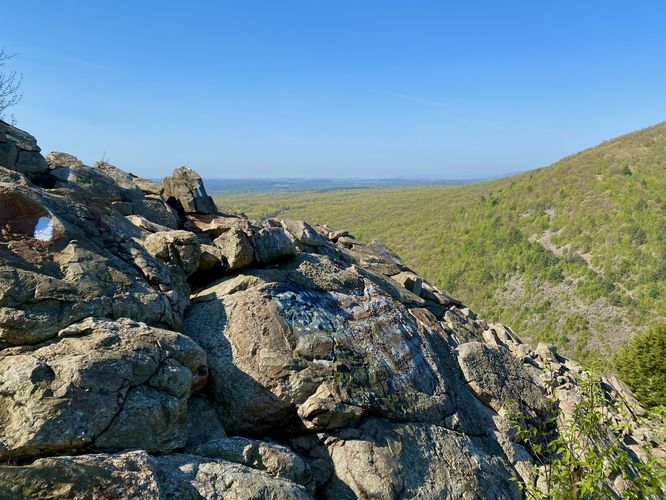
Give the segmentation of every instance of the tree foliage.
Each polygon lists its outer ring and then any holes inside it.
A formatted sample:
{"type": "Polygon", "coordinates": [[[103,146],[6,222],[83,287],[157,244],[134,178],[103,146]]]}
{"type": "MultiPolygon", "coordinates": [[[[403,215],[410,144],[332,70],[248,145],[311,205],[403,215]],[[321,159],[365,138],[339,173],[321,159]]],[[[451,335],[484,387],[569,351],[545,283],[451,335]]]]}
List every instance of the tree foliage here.
{"type": "Polygon", "coordinates": [[[531,471],[533,480],[524,482],[518,478],[514,478],[527,497],[536,500],[568,500],[617,498],[613,486],[622,485],[621,499],[663,498],[666,472],[661,464],[652,457],[646,462],[639,461],[620,439],[625,430],[612,416],[621,413],[630,414],[622,400],[609,400],[602,388],[601,379],[587,373],[578,381],[581,399],[567,416],[559,409],[549,423],[558,430],[554,433],[547,433],[537,427],[526,424],[526,419],[518,413],[511,415],[516,439],[530,451],[534,459],[531,471]]]}
{"type": "Polygon", "coordinates": [[[666,406],[666,323],[661,323],[650,328],[634,337],[627,345],[620,349],[614,358],[614,365],[620,377],[628,384],[639,401],[647,407],[666,406]]]}

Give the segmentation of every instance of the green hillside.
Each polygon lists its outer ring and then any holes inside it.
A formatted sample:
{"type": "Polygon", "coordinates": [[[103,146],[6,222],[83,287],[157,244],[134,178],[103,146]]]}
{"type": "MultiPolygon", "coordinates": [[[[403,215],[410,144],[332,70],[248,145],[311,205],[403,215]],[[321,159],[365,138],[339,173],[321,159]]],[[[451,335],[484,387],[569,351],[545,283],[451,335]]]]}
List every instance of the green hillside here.
{"type": "Polygon", "coordinates": [[[603,359],[634,334],[666,316],[666,121],[567,157],[553,165],[508,178],[473,185],[392,189],[369,189],[321,192],[244,194],[218,198],[219,205],[242,211],[255,218],[273,217],[300,218],[349,230],[360,240],[381,239],[403,257],[407,264],[487,317],[507,323],[525,338],[556,343],[567,353],[581,360],[603,359]]]}

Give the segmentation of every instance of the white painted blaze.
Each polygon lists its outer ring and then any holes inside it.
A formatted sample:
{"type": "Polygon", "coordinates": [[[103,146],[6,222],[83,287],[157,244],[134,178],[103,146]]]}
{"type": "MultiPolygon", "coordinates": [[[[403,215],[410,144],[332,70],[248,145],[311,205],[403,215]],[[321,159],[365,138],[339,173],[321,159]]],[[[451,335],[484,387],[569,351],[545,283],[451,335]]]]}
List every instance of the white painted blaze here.
{"type": "Polygon", "coordinates": [[[34,230],[34,238],[40,241],[51,241],[53,238],[53,233],[54,227],[53,220],[49,217],[45,216],[41,216],[38,220],[34,230]]]}

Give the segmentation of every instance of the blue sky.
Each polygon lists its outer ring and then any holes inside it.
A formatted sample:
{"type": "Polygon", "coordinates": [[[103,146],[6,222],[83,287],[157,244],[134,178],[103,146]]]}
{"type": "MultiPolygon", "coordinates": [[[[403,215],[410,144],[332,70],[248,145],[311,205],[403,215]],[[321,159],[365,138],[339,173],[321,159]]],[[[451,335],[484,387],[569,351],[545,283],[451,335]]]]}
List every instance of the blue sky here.
{"type": "Polygon", "coordinates": [[[405,177],[481,178],[538,167],[606,139],[665,120],[666,114],[666,1],[401,1],[289,0],[196,2],[0,0],[0,46],[19,54],[10,65],[24,74],[24,100],[13,110],[19,125],[35,135],[44,151],[68,151],[91,163],[106,155],[111,163],[140,175],[157,178],[186,163],[207,177],[405,177]]]}

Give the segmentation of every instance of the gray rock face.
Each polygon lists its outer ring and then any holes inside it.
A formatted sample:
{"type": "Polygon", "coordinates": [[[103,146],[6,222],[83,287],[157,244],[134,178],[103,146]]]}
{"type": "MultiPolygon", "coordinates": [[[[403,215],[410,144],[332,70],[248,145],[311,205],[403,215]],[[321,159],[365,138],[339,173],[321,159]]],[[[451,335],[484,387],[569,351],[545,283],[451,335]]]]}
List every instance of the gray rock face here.
{"type": "Polygon", "coordinates": [[[446,381],[438,366],[445,362],[420,348],[425,343],[438,341],[443,354],[449,355],[443,338],[430,338],[415,318],[401,305],[353,270],[322,256],[303,254],[273,273],[255,273],[237,276],[230,281],[243,282],[233,294],[225,294],[230,284],[228,280],[200,292],[202,299],[194,299],[183,331],[209,351],[215,398],[221,409],[229,409],[224,415],[225,426],[233,432],[251,433],[290,423],[312,429],[329,429],[351,425],[367,414],[382,415],[386,418],[425,421],[441,421],[454,412],[446,381]],[[264,332],[259,338],[248,337],[247,330],[264,332]]]}
{"type": "Polygon", "coordinates": [[[109,201],[130,201],[132,198],[132,193],[120,187],[113,179],[97,169],[83,165],[72,165],[74,166],[58,167],[51,170],[51,175],[57,179],[54,187],[69,189],[75,189],[109,201]]]}
{"type": "MultiPolygon", "coordinates": [[[[548,346],[527,347],[508,327],[483,321],[457,300],[420,277],[378,241],[367,245],[344,232],[299,221],[267,220],[261,227],[243,217],[218,213],[196,173],[183,167],[162,183],[158,199],[156,185],[103,162],[89,168],[68,153],[51,153],[38,169],[20,159],[19,153],[41,159],[34,137],[0,123],[0,183],[0,498],[332,498],[519,498],[521,494],[512,478],[533,479],[531,454],[516,440],[507,415],[517,407],[533,425],[541,426],[552,413],[548,398],[556,398],[566,420],[581,397],[577,381],[583,370],[548,346]]],[[[651,428],[615,411],[626,447],[642,460],[662,456],[651,428]]],[[[634,416],[644,412],[618,380],[605,378],[602,386],[608,401],[625,401],[634,416]]],[[[623,486],[617,481],[610,485],[619,495],[623,486]]]]}
{"type": "Polygon", "coordinates": [[[0,166],[19,172],[29,177],[38,176],[47,172],[48,168],[48,164],[41,154],[35,138],[29,134],[1,120],[0,121],[0,166]]]}
{"type": "Polygon", "coordinates": [[[223,233],[214,240],[214,245],[221,250],[222,255],[225,259],[230,270],[236,270],[250,265],[254,260],[254,248],[250,240],[244,231],[239,228],[235,227],[223,233]]]}
{"type": "Polygon", "coordinates": [[[211,197],[207,195],[206,191],[200,176],[190,168],[185,166],[174,170],[172,176],[164,179],[161,185],[161,195],[163,199],[185,213],[192,213],[211,214],[217,211],[214,203],[211,197]]]}
{"type": "Polygon", "coordinates": [[[384,420],[371,419],[356,429],[345,429],[325,440],[335,471],[335,478],[324,488],[323,497],[329,499],[378,498],[520,498],[521,494],[516,485],[506,479],[513,473],[512,469],[502,457],[502,453],[492,439],[458,434],[440,426],[418,423],[395,424],[384,420]]]}
{"type": "Polygon", "coordinates": [[[176,266],[182,270],[187,275],[192,274],[199,266],[199,260],[201,253],[201,245],[199,241],[193,233],[181,230],[174,230],[155,233],[149,236],[145,239],[144,246],[151,254],[160,260],[176,266]]]}
{"type": "Polygon", "coordinates": [[[116,181],[119,186],[126,190],[135,192],[135,197],[137,190],[144,194],[158,196],[160,193],[160,186],[149,180],[140,178],[130,173],[127,173],[120,169],[106,162],[96,162],[93,167],[102,172],[116,181]]]}
{"type": "Polygon", "coordinates": [[[282,227],[269,227],[261,230],[254,235],[254,243],[256,260],[260,264],[269,264],[282,257],[293,255],[297,252],[296,246],[294,241],[282,227]]]}
{"type": "Polygon", "coordinates": [[[16,171],[8,169],[4,167],[0,166],[0,182],[5,183],[19,185],[28,185],[32,186],[31,181],[24,175],[16,171]]]}
{"type": "Polygon", "coordinates": [[[319,246],[327,244],[327,239],[318,233],[317,233],[315,229],[307,223],[303,221],[291,220],[282,220],[281,224],[293,238],[302,244],[312,246],[319,246]]]}
{"type": "Polygon", "coordinates": [[[458,361],[466,381],[473,392],[485,404],[501,415],[506,415],[512,411],[520,410],[522,414],[530,417],[536,422],[545,421],[549,416],[549,406],[539,379],[543,372],[530,365],[524,365],[514,357],[506,347],[495,345],[487,345],[481,342],[470,342],[458,346],[458,361]],[[518,408],[512,408],[514,404],[518,404],[518,408]]]}
{"type": "Polygon", "coordinates": [[[207,375],[206,354],[190,339],[178,333],[153,328],[127,320],[112,321],[90,318],[60,331],[58,342],[33,349],[12,348],[0,351],[0,459],[66,452],[92,445],[103,448],[141,448],[151,451],[169,450],[185,444],[184,428],[188,398],[192,392],[203,387],[207,375]]]}
{"type": "Polygon", "coordinates": [[[247,500],[260,498],[282,500],[303,500],[312,498],[301,486],[242,465],[222,460],[214,460],[191,455],[174,455],[154,457],[141,450],[116,455],[99,454],[39,459],[30,465],[22,467],[0,465],[0,498],[45,498],[54,497],[78,500],[94,498],[176,498],[186,500],[228,498],[247,500]]]}
{"type": "Polygon", "coordinates": [[[140,216],[159,225],[175,230],[179,228],[179,218],[178,214],[172,207],[162,200],[147,197],[133,200],[131,209],[132,213],[140,216]]]}
{"type": "Polygon", "coordinates": [[[306,487],[310,493],[314,493],[316,485],[313,481],[313,476],[310,467],[306,461],[288,447],[240,437],[213,439],[193,449],[194,454],[208,457],[219,458],[251,467],[255,469],[266,471],[273,476],[285,479],[306,487]]]}
{"type": "Polygon", "coordinates": [[[45,159],[50,169],[64,168],[79,167],[83,167],[84,165],[79,159],[72,155],[67,153],[54,151],[48,154],[45,159]]]}
{"type": "Polygon", "coordinates": [[[90,198],[79,198],[77,193],[70,191],[70,198],[35,187],[0,184],[0,326],[0,342],[11,345],[34,344],[55,337],[60,329],[90,316],[101,316],[111,318],[128,318],[174,329],[179,328],[188,299],[189,288],[181,271],[175,272],[166,264],[156,259],[133,238],[140,236],[139,230],[120,214],[109,210],[106,203],[90,198]]]}

